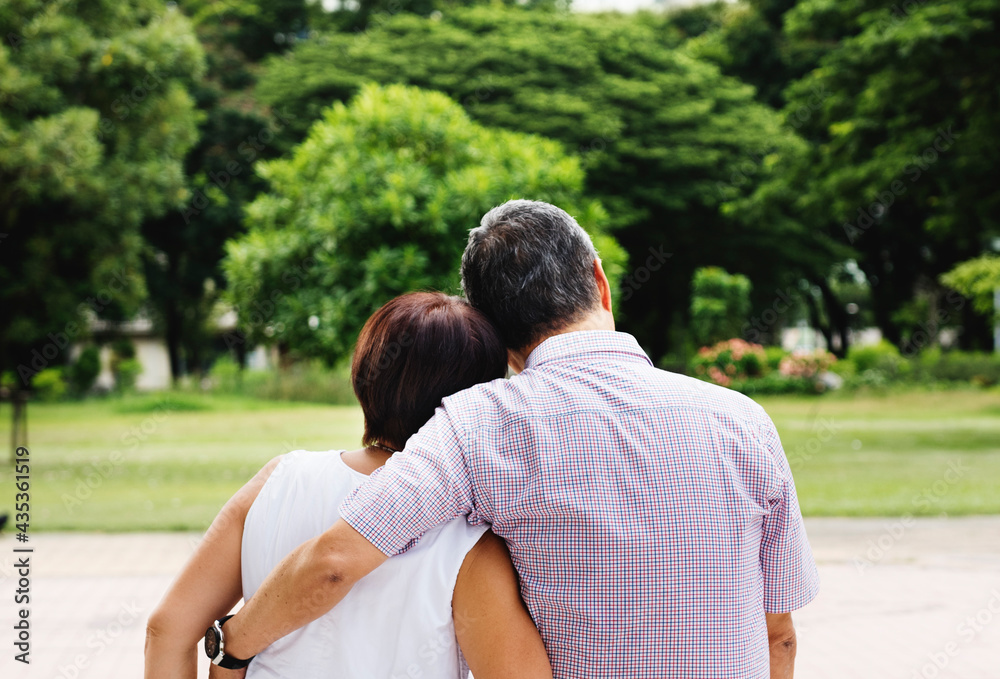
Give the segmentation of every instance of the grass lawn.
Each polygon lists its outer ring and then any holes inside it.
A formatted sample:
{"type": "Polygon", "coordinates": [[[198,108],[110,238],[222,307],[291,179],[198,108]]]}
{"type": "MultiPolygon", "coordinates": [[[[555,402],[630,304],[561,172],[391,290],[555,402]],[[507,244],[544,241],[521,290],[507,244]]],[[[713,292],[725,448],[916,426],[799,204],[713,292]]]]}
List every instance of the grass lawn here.
{"type": "MultiPolygon", "coordinates": [[[[298,404],[181,394],[59,404],[31,404],[29,411],[31,466],[31,530],[103,530],[110,531],[204,529],[227,498],[267,460],[290,449],[356,448],[363,424],[356,407],[298,404]]],[[[836,515],[848,516],[1000,513],[1000,392],[948,391],[853,397],[838,394],[815,398],[769,398],[760,400],[778,425],[795,476],[803,511],[807,516],[836,515]]],[[[0,464],[0,512],[12,510],[14,490],[10,464],[0,464]]],[[[9,440],[9,405],[0,410],[0,442],[9,440]]]]}

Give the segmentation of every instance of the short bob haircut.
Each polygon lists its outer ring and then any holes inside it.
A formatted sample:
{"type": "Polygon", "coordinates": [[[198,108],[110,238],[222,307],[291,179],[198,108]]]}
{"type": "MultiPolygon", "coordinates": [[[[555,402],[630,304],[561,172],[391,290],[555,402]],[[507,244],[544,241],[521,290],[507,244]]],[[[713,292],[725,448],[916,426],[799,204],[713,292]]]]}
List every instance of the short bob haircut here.
{"type": "Polygon", "coordinates": [[[365,418],[364,445],[379,445],[401,451],[408,439],[432,416],[444,397],[477,384],[505,376],[507,367],[506,350],[499,334],[487,317],[461,298],[437,292],[415,292],[400,296],[388,302],[373,314],[360,332],[352,363],[352,384],[365,418]]]}

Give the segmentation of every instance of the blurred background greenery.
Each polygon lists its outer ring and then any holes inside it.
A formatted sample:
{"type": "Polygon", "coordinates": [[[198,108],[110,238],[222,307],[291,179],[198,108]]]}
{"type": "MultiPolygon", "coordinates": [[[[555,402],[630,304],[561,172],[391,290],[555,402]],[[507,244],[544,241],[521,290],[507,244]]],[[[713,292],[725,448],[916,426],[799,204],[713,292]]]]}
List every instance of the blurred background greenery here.
{"type": "Polygon", "coordinates": [[[344,447],[356,444],[360,424],[345,370],[363,319],[392,296],[420,287],[458,291],[457,267],[467,231],[489,207],[516,196],[547,200],[568,209],[592,235],[615,285],[618,328],[635,335],[656,364],[764,399],[791,450],[816,439],[815,422],[833,416],[847,432],[825,442],[796,469],[806,513],[899,513],[953,459],[980,464],[955,493],[921,511],[996,512],[1000,486],[995,420],[1000,402],[1000,180],[999,0],[743,0],[599,13],[576,11],[568,1],[298,0],[67,1],[7,0],[0,11],[0,432],[24,443],[29,402],[31,445],[46,453],[38,526],[53,528],[176,528],[201,526],[237,483],[284,446],[344,447]],[[102,460],[113,467],[76,512],[59,504],[102,460]],[[167,413],[167,420],[134,449],[121,441],[127,428],[167,413]]]}

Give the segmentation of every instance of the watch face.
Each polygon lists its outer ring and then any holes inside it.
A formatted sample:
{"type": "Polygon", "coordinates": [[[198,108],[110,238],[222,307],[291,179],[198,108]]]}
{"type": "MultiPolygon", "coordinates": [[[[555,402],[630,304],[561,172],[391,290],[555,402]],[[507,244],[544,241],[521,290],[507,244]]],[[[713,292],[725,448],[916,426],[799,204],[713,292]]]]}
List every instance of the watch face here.
{"type": "Polygon", "coordinates": [[[214,626],[208,629],[205,636],[204,646],[206,654],[210,659],[214,659],[219,653],[220,647],[218,634],[214,626]]]}

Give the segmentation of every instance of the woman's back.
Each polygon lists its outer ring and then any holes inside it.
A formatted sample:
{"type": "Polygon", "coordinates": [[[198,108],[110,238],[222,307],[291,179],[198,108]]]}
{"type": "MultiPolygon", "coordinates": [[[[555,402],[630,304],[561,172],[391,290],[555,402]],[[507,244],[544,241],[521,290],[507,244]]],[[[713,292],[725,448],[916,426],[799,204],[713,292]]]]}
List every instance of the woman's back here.
{"type": "MultiPolygon", "coordinates": [[[[391,559],[356,584],[350,593],[329,613],[280,640],[255,657],[248,669],[249,678],[290,677],[305,679],[328,677],[350,679],[430,677],[448,679],[465,677],[452,618],[452,595],[463,560],[488,528],[470,526],[461,517],[426,534],[410,551],[391,559]]],[[[247,514],[242,540],[242,573],[244,598],[250,598],[275,565],[298,545],[326,531],[339,517],[339,505],[367,476],[347,466],[339,451],[318,452],[296,451],[283,457],[268,479],[247,514]]]]}

